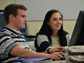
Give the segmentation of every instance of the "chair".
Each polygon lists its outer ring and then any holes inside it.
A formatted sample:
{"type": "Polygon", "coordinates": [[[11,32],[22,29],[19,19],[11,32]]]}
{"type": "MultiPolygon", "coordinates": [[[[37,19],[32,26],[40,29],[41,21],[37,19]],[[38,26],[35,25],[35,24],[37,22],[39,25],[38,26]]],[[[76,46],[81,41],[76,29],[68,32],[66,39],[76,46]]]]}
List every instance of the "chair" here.
{"type": "Polygon", "coordinates": [[[6,27],[6,22],[3,14],[0,14],[0,32],[2,30],[5,25],[6,27]]]}

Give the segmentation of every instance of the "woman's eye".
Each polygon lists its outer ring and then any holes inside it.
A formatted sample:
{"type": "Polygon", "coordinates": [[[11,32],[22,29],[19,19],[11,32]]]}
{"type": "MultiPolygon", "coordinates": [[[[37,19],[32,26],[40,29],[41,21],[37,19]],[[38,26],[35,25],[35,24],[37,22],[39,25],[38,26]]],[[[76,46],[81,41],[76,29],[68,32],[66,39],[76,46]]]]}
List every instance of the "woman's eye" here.
{"type": "Polygon", "coordinates": [[[54,18],[53,21],[56,21],[57,19],[58,18],[54,18]]]}

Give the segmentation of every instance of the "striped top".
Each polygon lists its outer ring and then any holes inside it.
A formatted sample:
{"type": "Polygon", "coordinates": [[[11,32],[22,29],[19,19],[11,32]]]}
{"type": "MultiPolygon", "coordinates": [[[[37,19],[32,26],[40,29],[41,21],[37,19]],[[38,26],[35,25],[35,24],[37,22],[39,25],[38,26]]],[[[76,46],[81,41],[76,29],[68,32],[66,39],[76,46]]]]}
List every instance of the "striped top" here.
{"type": "Polygon", "coordinates": [[[0,32],[0,63],[6,63],[13,60],[18,59],[19,59],[19,57],[13,56],[9,54],[12,48],[16,46],[17,45],[21,46],[21,47],[26,49],[30,49],[30,48],[27,43],[25,39],[25,38],[20,31],[17,31],[13,29],[7,27],[3,27],[5,28],[0,32]]]}

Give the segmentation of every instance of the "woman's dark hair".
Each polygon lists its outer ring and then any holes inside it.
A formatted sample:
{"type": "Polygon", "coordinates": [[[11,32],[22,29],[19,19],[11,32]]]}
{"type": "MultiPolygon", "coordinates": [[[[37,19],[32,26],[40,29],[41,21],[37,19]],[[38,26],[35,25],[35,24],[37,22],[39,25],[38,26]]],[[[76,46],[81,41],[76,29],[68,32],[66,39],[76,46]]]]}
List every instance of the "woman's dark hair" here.
{"type": "MultiPolygon", "coordinates": [[[[55,13],[59,12],[62,18],[62,22],[63,21],[63,17],[61,13],[57,10],[53,9],[53,10],[48,11],[46,15],[45,16],[43,24],[40,30],[37,34],[36,37],[37,37],[39,33],[41,35],[42,34],[47,35],[47,36],[49,40],[50,44],[52,44],[51,39],[51,37],[50,37],[52,34],[52,30],[48,24],[47,24],[49,20],[50,22],[50,19],[53,13],[55,13]]],[[[66,39],[65,34],[68,33],[63,30],[63,24],[58,32],[59,37],[59,41],[61,45],[62,46],[66,46],[67,44],[67,43],[66,39]]],[[[37,44],[37,39],[35,40],[35,44],[37,44]]],[[[34,46],[37,47],[37,45],[34,46]]]]}

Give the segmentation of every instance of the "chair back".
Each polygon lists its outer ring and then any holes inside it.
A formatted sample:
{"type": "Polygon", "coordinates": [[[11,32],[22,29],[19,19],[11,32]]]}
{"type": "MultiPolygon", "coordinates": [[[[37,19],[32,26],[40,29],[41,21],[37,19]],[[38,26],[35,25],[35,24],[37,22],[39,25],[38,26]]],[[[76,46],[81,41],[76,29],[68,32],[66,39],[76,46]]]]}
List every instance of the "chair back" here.
{"type": "Polygon", "coordinates": [[[0,32],[2,30],[5,25],[6,27],[6,22],[3,14],[0,14],[0,32]]]}

